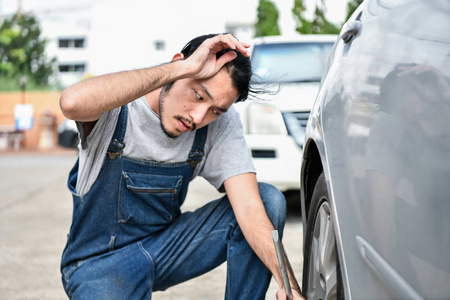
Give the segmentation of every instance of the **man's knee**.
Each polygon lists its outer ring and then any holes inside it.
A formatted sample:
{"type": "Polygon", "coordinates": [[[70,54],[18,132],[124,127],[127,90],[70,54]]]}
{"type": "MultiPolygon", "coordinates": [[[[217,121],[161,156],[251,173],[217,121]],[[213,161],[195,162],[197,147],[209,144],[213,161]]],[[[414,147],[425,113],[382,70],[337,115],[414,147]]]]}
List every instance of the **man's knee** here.
{"type": "Polygon", "coordinates": [[[282,192],[280,192],[277,188],[272,185],[265,183],[258,183],[259,187],[260,195],[266,210],[266,212],[276,229],[282,230],[284,226],[285,222],[286,214],[287,207],[286,200],[282,192]]]}

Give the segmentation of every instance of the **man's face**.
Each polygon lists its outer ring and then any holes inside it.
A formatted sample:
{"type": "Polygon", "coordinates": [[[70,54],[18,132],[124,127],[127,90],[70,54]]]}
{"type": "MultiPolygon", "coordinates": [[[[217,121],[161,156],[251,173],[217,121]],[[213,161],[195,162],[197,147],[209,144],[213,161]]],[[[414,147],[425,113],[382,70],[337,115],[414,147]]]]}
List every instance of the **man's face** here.
{"type": "Polygon", "coordinates": [[[173,138],[177,137],[183,133],[201,128],[215,120],[222,114],[228,110],[237,98],[238,94],[237,90],[232,84],[231,78],[225,66],[213,77],[206,79],[200,80],[189,78],[176,81],[170,89],[163,88],[160,94],[159,107],[159,115],[161,119],[161,126],[166,135],[173,138]]]}

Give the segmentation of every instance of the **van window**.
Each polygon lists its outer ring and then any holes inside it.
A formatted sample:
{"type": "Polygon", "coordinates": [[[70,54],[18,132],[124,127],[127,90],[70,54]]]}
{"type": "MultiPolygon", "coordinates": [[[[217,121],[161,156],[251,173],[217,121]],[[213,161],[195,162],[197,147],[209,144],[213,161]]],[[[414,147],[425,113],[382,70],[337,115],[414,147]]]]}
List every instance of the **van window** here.
{"type": "Polygon", "coordinates": [[[255,76],[254,81],[261,83],[271,82],[272,83],[276,82],[280,83],[293,82],[320,82],[322,76],[325,70],[327,60],[334,43],[320,42],[312,43],[276,43],[255,45],[252,55],[252,62],[253,72],[255,76]]]}

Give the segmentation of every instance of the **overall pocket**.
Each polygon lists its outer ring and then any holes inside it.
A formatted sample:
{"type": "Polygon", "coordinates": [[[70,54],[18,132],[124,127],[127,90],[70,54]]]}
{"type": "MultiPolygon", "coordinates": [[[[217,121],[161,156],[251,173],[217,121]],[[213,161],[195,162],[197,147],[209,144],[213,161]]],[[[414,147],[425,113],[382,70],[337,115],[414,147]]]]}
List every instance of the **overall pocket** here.
{"type": "Polygon", "coordinates": [[[119,223],[142,225],[163,225],[171,222],[173,218],[180,214],[180,208],[178,196],[182,185],[183,176],[169,176],[139,173],[126,172],[122,172],[120,194],[118,208],[119,223]]]}

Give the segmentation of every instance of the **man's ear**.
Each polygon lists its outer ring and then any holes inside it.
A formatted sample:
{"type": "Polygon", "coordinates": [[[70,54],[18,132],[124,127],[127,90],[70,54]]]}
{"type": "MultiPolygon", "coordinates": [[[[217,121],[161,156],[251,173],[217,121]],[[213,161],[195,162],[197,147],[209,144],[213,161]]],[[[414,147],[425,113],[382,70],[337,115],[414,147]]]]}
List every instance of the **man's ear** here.
{"type": "Polygon", "coordinates": [[[172,62],[177,60],[181,60],[179,59],[183,60],[184,58],[184,54],[180,53],[178,53],[174,55],[172,59],[172,62]]]}

